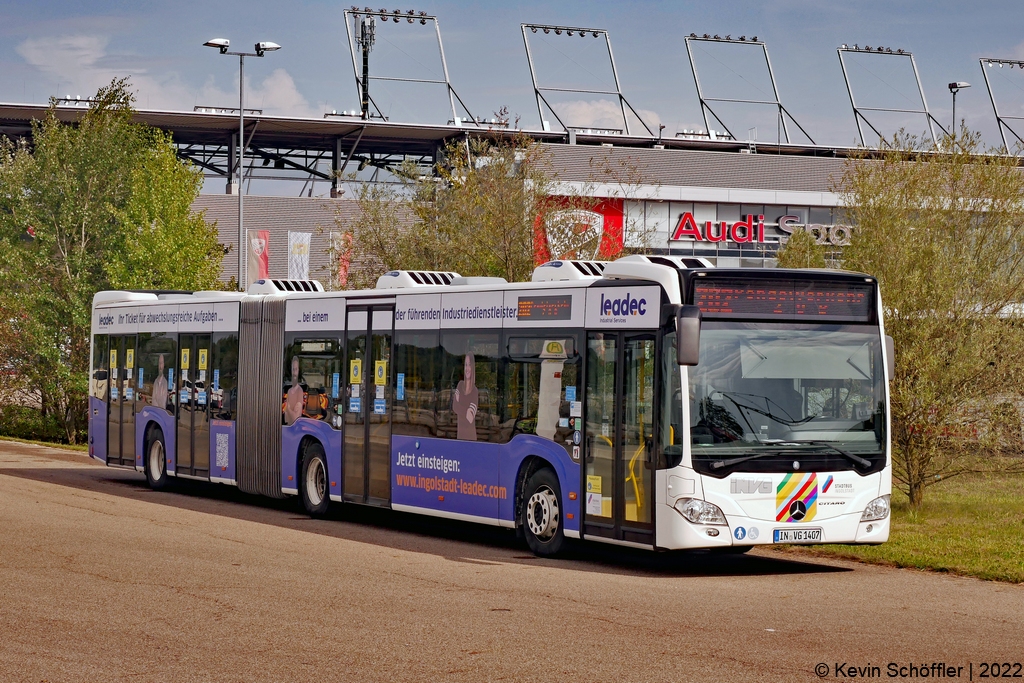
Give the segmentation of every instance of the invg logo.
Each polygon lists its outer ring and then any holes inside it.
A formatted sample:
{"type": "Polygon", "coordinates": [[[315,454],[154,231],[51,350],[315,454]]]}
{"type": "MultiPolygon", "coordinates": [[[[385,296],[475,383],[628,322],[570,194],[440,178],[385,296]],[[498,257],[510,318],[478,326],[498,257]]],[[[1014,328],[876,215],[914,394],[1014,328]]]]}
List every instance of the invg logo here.
{"type": "Polygon", "coordinates": [[[756,493],[771,494],[773,490],[771,479],[734,479],[730,481],[730,493],[735,494],[752,494],[756,493]]]}

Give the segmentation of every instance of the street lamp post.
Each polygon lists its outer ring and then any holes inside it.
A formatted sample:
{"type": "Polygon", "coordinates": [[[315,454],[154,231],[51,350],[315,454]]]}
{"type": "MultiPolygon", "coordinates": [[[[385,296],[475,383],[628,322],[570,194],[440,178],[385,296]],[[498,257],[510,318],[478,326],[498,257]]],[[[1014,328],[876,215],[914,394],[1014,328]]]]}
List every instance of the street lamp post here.
{"type": "MultiPolygon", "coordinates": [[[[244,60],[245,56],[254,57],[263,57],[265,53],[278,50],[281,46],[272,42],[257,42],[254,47],[255,53],[235,52],[229,52],[230,40],[222,38],[216,38],[205,42],[204,46],[218,49],[221,54],[239,57],[239,128],[237,173],[238,211],[238,291],[245,291],[245,264],[246,258],[243,258],[243,246],[246,242],[243,224],[243,186],[245,137],[244,128],[244,60]]],[[[247,257],[247,248],[244,255],[247,257]]]]}
{"type": "Polygon", "coordinates": [[[953,113],[951,133],[954,137],[956,134],[956,118],[955,114],[956,98],[957,92],[961,89],[970,88],[971,84],[967,82],[952,82],[947,85],[952,95],[952,113],[953,113]]]}

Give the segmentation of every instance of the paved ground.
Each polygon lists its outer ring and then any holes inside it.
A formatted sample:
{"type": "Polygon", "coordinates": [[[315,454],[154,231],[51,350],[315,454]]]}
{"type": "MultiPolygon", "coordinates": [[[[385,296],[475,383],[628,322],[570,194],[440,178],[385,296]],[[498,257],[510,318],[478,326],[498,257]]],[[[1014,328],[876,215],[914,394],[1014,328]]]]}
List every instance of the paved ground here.
{"type": "Polygon", "coordinates": [[[98,466],[77,453],[0,441],[0,681],[566,680],[597,681],[817,680],[815,665],[828,663],[827,680],[836,680],[835,664],[880,665],[883,679],[887,662],[964,665],[961,681],[983,661],[1024,661],[1024,587],[824,560],[794,559],[767,551],[731,558],[702,555],[656,555],[585,546],[558,561],[533,559],[507,532],[387,513],[349,510],[325,521],[308,520],[291,503],[252,499],[224,486],[184,486],[171,493],[149,492],[142,475],[98,466]]]}

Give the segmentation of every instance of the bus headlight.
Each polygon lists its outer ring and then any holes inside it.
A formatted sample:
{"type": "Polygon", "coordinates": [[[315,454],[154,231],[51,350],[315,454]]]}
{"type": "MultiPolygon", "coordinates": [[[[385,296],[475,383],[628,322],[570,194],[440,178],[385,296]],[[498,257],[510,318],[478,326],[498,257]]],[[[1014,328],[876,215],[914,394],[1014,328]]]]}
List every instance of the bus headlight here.
{"type": "Polygon", "coordinates": [[[674,505],[674,509],[689,521],[695,524],[727,525],[727,521],[723,512],[717,505],[701,500],[689,498],[680,498],[674,505]]]}
{"type": "Polygon", "coordinates": [[[864,511],[861,518],[861,522],[875,521],[886,518],[890,512],[890,495],[884,495],[869,502],[864,511]]]}

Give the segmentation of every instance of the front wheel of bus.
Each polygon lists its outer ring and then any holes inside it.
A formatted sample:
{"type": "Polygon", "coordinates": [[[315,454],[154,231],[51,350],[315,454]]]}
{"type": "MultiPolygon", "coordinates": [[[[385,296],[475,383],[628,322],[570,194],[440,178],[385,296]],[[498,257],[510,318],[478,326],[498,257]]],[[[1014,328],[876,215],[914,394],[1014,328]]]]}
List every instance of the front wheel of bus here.
{"type": "Polygon", "coordinates": [[[145,465],[147,481],[152,490],[162,490],[167,486],[169,479],[166,469],[166,450],[163,436],[161,431],[155,429],[151,434],[148,444],[148,448],[145,465]]]}
{"type": "Polygon", "coordinates": [[[530,477],[525,486],[520,519],[527,543],[532,552],[539,556],[554,556],[562,550],[565,543],[560,498],[560,489],[556,474],[551,470],[546,468],[537,471],[530,477]]]}
{"type": "Polygon", "coordinates": [[[328,476],[325,453],[322,446],[315,442],[305,448],[301,469],[300,483],[301,487],[300,493],[304,507],[309,515],[315,517],[320,517],[326,514],[330,502],[327,481],[328,476]]]}

